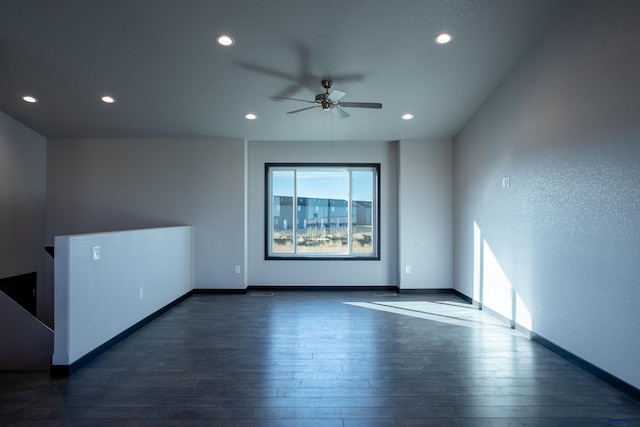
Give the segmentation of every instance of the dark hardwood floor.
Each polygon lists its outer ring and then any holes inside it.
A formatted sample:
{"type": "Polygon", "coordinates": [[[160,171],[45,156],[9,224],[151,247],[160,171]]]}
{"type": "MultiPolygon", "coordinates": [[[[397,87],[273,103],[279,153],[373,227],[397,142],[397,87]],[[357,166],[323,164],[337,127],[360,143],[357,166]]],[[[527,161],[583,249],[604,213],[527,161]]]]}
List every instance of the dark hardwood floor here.
{"type": "Polygon", "coordinates": [[[245,295],[193,295],[67,378],[51,379],[47,373],[0,373],[0,426],[320,426],[324,427],[429,426],[640,426],[640,403],[450,294],[400,294],[365,292],[274,291],[249,293],[245,295]]]}

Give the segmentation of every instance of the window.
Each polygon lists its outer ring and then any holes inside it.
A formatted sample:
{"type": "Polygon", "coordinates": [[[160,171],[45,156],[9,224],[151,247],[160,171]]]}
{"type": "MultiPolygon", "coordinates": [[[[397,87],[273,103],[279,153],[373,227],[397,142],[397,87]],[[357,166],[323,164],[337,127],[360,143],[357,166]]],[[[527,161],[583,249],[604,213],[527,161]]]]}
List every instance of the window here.
{"type": "Polygon", "coordinates": [[[379,260],[379,164],[266,164],[265,259],[360,259],[379,260]]]}

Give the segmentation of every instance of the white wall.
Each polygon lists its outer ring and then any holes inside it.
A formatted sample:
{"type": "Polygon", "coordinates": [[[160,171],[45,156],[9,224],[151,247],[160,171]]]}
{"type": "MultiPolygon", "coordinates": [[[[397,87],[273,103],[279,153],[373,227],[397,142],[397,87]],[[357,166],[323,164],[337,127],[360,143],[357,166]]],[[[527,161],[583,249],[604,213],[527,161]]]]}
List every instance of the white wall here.
{"type": "Polygon", "coordinates": [[[399,279],[400,289],[438,289],[451,288],[453,283],[452,258],[453,236],[452,208],[452,141],[404,141],[399,141],[399,279]],[[407,274],[407,266],[411,268],[407,274]]]}
{"type": "Polygon", "coordinates": [[[249,268],[247,278],[247,284],[257,286],[271,285],[284,286],[397,286],[397,142],[267,142],[251,141],[249,145],[248,172],[248,239],[247,252],[249,268]],[[381,233],[381,260],[343,261],[264,260],[264,243],[265,163],[277,163],[280,162],[353,163],[380,163],[381,233]]]}
{"type": "Polygon", "coordinates": [[[450,198],[451,154],[448,142],[297,142],[249,142],[219,139],[205,140],[82,140],[54,139],[49,141],[48,165],[47,238],[50,243],[56,235],[186,224],[195,225],[195,288],[243,289],[248,285],[281,285],[394,286],[399,284],[398,259],[399,245],[403,245],[403,253],[416,272],[401,285],[405,288],[451,287],[451,205],[450,198]],[[264,162],[360,162],[381,163],[382,242],[381,261],[333,262],[303,261],[265,261],[263,252],[264,208],[264,162]],[[403,244],[398,241],[398,211],[405,215],[406,234],[403,244]],[[419,255],[424,246],[423,233],[430,251],[423,260],[419,255]],[[399,184],[403,189],[403,203],[398,204],[399,184]],[[242,274],[234,274],[234,265],[241,265],[242,274]]]}
{"type": "Polygon", "coordinates": [[[49,141],[48,165],[47,240],[52,243],[54,236],[72,234],[178,225],[195,225],[195,288],[244,288],[244,268],[242,274],[234,274],[234,265],[244,265],[244,141],[229,139],[188,140],[106,139],[54,139],[49,141]]]}
{"type": "Polygon", "coordinates": [[[69,365],[125,330],[193,290],[193,226],[177,227],[90,234],[70,236],[56,236],[55,241],[55,328],[53,365],[69,365]],[[99,259],[94,260],[92,256],[94,247],[99,247],[99,259]]]}
{"type": "Polygon", "coordinates": [[[638,217],[640,210],[640,52],[639,1],[589,1],[574,2],[565,16],[539,41],[454,140],[455,289],[478,300],[482,284],[485,302],[493,311],[502,309],[519,323],[552,342],[639,388],[638,357],[640,353],[640,317],[637,304],[640,299],[640,232],[638,217]],[[510,188],[502,187],[502,179],[509,176],[510,188]]]}
{"type": "Polygon", "coordinates": [[[44,276],[46,256],[44,251],[45,239],[46,166],[47,144],[46,139],[0,111],[0,279],[36,271],[38,282],[37,310],[39,318],[50,325],[52,318],[47,308],[52,305],[52,294],[44,288],[44,276]]]}

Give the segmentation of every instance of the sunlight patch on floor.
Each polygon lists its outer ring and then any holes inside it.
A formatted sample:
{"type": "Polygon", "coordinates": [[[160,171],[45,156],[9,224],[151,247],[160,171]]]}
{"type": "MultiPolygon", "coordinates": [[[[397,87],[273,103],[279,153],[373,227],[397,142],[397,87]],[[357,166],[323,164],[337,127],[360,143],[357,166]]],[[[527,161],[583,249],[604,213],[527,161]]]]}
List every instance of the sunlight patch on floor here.
{"type": "Polygon", "coordinates": [[[468,304],[450,301],[386,301],[384,302],[343,302],[344,304],[402,315],[459,326],[482,329],[494,332],[499,332],[512,335],[522,335],[512,328],[490,315],[468,304]]]}

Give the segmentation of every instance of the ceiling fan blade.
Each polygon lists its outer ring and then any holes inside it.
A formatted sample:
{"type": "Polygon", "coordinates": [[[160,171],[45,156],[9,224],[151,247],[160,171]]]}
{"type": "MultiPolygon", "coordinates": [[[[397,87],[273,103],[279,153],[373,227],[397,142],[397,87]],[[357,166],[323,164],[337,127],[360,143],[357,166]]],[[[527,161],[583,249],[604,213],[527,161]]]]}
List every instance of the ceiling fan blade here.
{"type": "Polygon", "coordinates": [[[332,108],[332,113],[336,115],[338,117],[344,119],[350,117],[350,114],[348,113],[338,106],[334,106],[336,107],[332,108]]]}
{"type": "Polygon", "coordinates": [[[298,101],[315,104],[315,102],[313,101],[306,100],[294,98],[284,97],[282,97],[278,96],[274,98],[276,99],[291,100],[298,101]]]}
{"type": "Polygon", "coordinates": [[[329,95],[328,99],[330,100],[328,101],[336,102],[346,95],[346,93],[342,91],[338,90],[333,90],[329,95]]]}
{"type": "Polygon", "coordinates": [[[295,110],[287,112],[287,114],[292,114],[308,110],[319,107],[319,105],[314,105],[314,106],[302,108],[302,109],[295,110]]]}
{"type": "Polygon", "coordinates": [[[368,108],[379,109],[383,108],[381,103],[376,103],[354,102],[341,102],[340,101],[339,106],[349,108],[368,108]]]}

